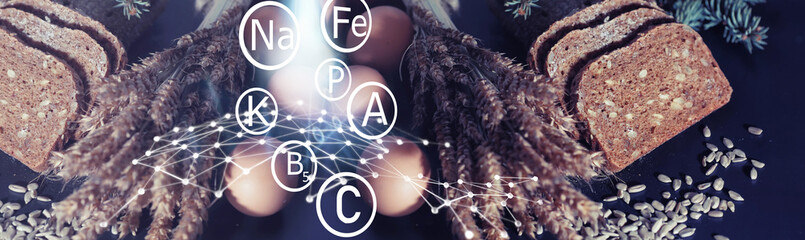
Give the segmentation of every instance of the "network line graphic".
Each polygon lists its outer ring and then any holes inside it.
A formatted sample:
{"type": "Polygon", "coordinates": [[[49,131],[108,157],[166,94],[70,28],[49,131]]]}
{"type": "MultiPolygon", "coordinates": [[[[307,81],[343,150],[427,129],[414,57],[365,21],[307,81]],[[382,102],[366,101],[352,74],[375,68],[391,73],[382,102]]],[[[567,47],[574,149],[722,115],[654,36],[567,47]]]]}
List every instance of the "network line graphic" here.
{"type": "MultiPolygon", "coordinates": [[[[450,142],[437,142],[419,137],[397,129],[392,130],[389,135],[392,141],[382,139],[368,140],[361,137],[351,128],[344,123],[344,117],[330,114],[325,110],[315,115],[296,115],[277,112],[277,121],[265,135],[252,135],[244,132],[238,125],[233,114],[226,114],[218,119],[202,124],[185,128],[175,128],[164,135],[152,138],[151,148],[141,156],[132,160],[132,164],[140,167],[152,169],[151,179],[160,174],[168,176],[173,182],[159,188],[179,185],[197,187],[213,194],[216,199],[223,197],[225,191],[243,175],[248,175],[251,169],[270,163],[272,159],[266,158],[257,165],[245,168],[232,160],[230,149],[239,144],[249,144],[253,147],[258,146],[265,146],[270,149],[277,149],[282,145],[275,141],[266,141],[267,136],[280,140],[293,140],[313,150],[315,156],[305,155],[305,159],[316,159],[303,163],[307,165],[316,165],[317,173],[308,180],[319,183],[338,175],[339,181],[327,188],[315,189],[313,185],[301,191],[309,205],[315,202],[319,192],[333,191],[338,185],[347,185],[347,181],[340,176],[346,173],[353,173],[362,168],[366,174],[362,178],[392,178],[408,182],[411,188],[421,191],[421,197],[434,214],[445,211],[449,214],[455,214],[455,208],[468,208],[484,221],[488,221],[483,214],[485,208],[505,208],[509,200],[516,198],[522,201],[533,201],[525,198],[519,198],[508,192],[494,188],[492,182],[469,182],[460,179],[456,182],[440,182],[436,174],[429,178],[420,173],[410,176],[404,174],[389,164],[381,164],[385,155],[389,154],[391,145],[415,144],[422,148],[453,147],[450,142]],[[182,173],[170,173],[164,169],[170,165],[209,160],[211,168],[199,169],[196,174],[182,173]],[[493,205],[481,205],[476,200],[474,205],[459,204],[462,198],[479,199],[485,197],[497,197],[505,200],[493,205]],[[207,172],[217,173],[209,187],[198,185],[191,179],[207,172]],[[228,168],[239,168],[242,175],[236,176],[235,181],[227,183],[220,173],[226,172],[228,168]],[[454,199],[448,199],[441,193],[449,189],[459,192],[454,199]],[[161,155],[169,156],[170,160],[160,165],[156,164],[155,158],[161,155]],[[360,157],[364,151],[371,153],[367,158],[360,157]]],[[[536,177],[527,178],[503,176],[494,176],[495,180],[510,188],[516,185],[538,181],[536,177]]],[[[518,227],[522,224],[509,210],[507,216],[503,216],[504,220],[518,227]]],[[[149,191],[157,190],[157,188],[142,188],[119,211],[124,210],[130,202],[149,191]]],[[[472,231],[466,231],[467,238],[472,238],[472,231]]],[[[499,229],[502,234],[508,233],[505,229],[499,229]]],[[[434,169],[434,174],[440,169],[434,169]]]]}

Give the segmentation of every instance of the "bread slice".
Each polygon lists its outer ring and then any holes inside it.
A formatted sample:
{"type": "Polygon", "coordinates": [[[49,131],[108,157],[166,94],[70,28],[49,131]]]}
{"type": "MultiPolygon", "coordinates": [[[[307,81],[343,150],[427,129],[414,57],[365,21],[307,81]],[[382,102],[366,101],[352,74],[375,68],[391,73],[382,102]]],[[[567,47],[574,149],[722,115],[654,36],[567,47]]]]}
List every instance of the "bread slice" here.
{"type": "Polygon", "coordinates": [[[697,33],[686,25],[670,23],[652,28],[624,47],[613,51],[598,58],[583,68],[574,80],[577,85],[577,118],[589,128],[591,143],[604,152],[609,163],[608,168],[614,171],[620,170],[728,102],[732,91],[727,80],[705,44],[697,33]]]}
{"type": "Polygon", "coordinates": [[[0,27],[0,92],[5,93],[0,96],[0,143],[0,149],[28,166],[35,171],[44,171],[47,167],[47,160],[50,155],[51,150],[58,149],[66,142],[65,138],[69,123],[75,120],[78,109],[78,97],[81,92],[77,74],[62,60],[27,45],[17,38],[10,32],[0,27]]]}
{"type": "Polygon", "coordinates": [[[538,73],[545,73],[547,55],[555,43],[561,39],[568,33],[574,30],[582,29],[601,24],[610,19],[613,19],[624,13],[641,8],[649,8],[662,10],[645,0],[608,0],[593,5],[583,9],[570,16],[564,18],[554,23],[541,35],[535,40],[528,54],[527,60],[532,69],[538,73]]]}
{"type": "MultiPolygon", "coordinates": [[[[15,9],[10,9],[0,9],[0,24],[13,31],[19,34],[19,38],[25,39],[27,43],[65,60],[79,75],[85,81],[88,88],[93,90],[99,88],[102,84],[102,78],[106,76],[110,64],[106,56],[104,49],[98,44],[88,35],[82,31],[59,27],[50,23],[31,14],[15,9]]],[[[90,93],[90,102],[95,98],[95,93],[90,93]]]]}
{"type": "Polygon", "coordinates": [[[127,55],[123,46],[116,36],[109,31],[100,23],[86,16],[79,14],[67,7],[52,2],[47,0],[9,0],[11,1],[0,2],[0,8],[11,8],[20,10],[34,15],[60,27],[82,31],[91,37],[104,48],[109,64],[108,73],[115,73],[124,69],[127,61],[127,55]]]}
{"type": "Polygon", "coordinates": [[[651,8],[641,8],[620,15],[598,26],[571,31],[561,38],[551,49],[546,58],[546,74],[559,83],[568,82],[568,76],[574,76],[578,70],[599,54],[621,46],[627,41],[634,37],[643,29],[658,24],[672,22],[674,19],[662,11],[651,8]]]}

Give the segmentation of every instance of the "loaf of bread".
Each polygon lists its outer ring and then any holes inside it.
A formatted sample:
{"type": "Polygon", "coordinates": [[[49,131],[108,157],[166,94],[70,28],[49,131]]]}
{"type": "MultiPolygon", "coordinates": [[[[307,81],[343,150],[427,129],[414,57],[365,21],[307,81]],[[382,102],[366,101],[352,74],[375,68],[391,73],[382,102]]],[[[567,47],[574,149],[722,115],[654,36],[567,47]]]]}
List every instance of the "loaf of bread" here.
{"type": "Polygon", "coordinates": [[[686,25],[674,23],[672,18],[652,5],[640,0],[608,0],[589,7],[556,23],[535,41],[530,51],[529,63],[537,71],[550,77],[550,81],[567,91],[561,102],[566,111],[578,120],[579,140],[588,144],[592,149],[604,151],[610,170],[619,171],[700,120],[729,101],[732,90],[727,80],[699,35],[686,25]]]}
{"type": "Polygon", "coordinates": [[[87,113],[93,105],[97,90],[106,82],[105,77],[124,69],[126,58],[125,51],[119,41],[100,24],[63,6],[42,0],[15,0],[0,2],[0,29],[3,39],[0,43],[0,60],[2,60],[0,79],[0,90],[7,93],[0,101],[4,114],[0,115],[0,149],[36,171],[42,171],[48,167],[47,161],[52,151],[62,150],[73,136],[76,123],[82,115],[87,113]]]}

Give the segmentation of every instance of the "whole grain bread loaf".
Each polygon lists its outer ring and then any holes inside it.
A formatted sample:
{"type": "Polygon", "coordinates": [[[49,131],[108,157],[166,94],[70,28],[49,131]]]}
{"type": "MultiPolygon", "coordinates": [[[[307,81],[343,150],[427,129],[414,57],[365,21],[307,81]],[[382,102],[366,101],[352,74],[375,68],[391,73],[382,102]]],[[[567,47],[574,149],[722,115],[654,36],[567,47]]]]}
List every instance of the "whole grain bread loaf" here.
{"type": "Polygon", "coordinates": [[[604,152],[610,170],[619,171],[728,102],[732,91],[728,81],[699,35],[686,25],[674,23],[672,18],[651,4],[638,0],[607,0],[582,10],[556,23],[535,41],[530,51],[529,64],[538,72],[547,75],[552,83],[566,91],[560,103],[567,112],[578,120],[579,141],[586,143],[590,148],[604,152]]]}
{"type": "Polygon", "coordinates": [[[123,69],[125,65],[126,57],[125,51],[119,41],[100,24],[70,9],[48,1],[38,0],[14,0],[0,2],[0,25],[4,39],[0,43],[0,58],[4,62],[2,78],[2,91],[11,94],[0,103],[8,103],[10,107],[4,107],[5,114],[0,115],[0,149],[36,171],[45,170],[52,151],[59,151],[69,144],[74,137],[82,134],[75,128],[82,115],[89,112],[97,95],[96,91],[106,83],[106,77],[123,69]]]}

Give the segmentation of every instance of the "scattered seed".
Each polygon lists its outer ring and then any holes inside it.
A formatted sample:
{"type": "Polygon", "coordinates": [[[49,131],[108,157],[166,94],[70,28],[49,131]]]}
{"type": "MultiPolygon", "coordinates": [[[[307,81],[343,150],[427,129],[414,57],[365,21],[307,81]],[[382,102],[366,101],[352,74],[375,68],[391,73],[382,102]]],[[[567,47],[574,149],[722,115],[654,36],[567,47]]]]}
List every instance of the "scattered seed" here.
{"type": "Polygon", "coordinates": [[[606,202],[613,202],[617,200],[619,198],[616,196],[611,196],[604,198],[603,201],[606,202]]]}
{"type": "Polygon", "coordinates": [[[705,138],[709,138],[711,135],[711,131],[708,126],[705,125],[702,131],[705,138]]]}
{"type": "Polygon", "coordinates": [[[645,190],[646,188],[647,187],[643,184],[639,184],[628,188],[628,192],[631,193],[637,193],[645,190]]]}
{"type": "Polygon", "coordinates": [[[672,182],[673,187],[672,185],[674,191],[676,191],[680,189],[681,188],[681,184],[682,184],[681,180],[677,179],[673,179],[673,184],[672,182]]]}
{"type": "Polygon", "coordinates": [[[37,200],[41,202],[45,202],[45,203],[53,201],[51,199],[51,198],[44,196],[37,196],[36,199],[37,200]]]}
{"type": "Polygon", "coordinates": [[[733,163],[738,163],[746,161],[748,159],[745,157],[736,157],[733,161],[733,163]]]}
{"type": "Polygon", "coordinates": [[[730,165],[731,161],[726,155],[722,156],[721,155],[720,164],[725,168],[726,168],[730,165]]]}
{"type": "Polygon", "coordinates": [[[731,212],[735,212],[735,206],[734,202],[730,201],[728,201],[727,204],[728,208],[731,212]]]}
{"type": "Polygon", "coordinates": [[[692,185],[693,181],[692,177],[688,175],[685,175],[685,181],[686,185],[692,185]]]}
{"type": "Polygon", "coordinates": [[[718,196],[714,196],[710,198],[712,198],[712,201],[710,207],[712,209],[717,209],[720,203],[720,198],[718,196]]]}
{"type": "Polygon", "coordinates": [[[721,211],[726,211],[728,209],[728,205],[727,200],[723,199],[722,199],[719,204],[718,208],[717,209],[721,211]]]}
{"type": "Polygon", "coordinates": [[[39,187],[40,186],[36,183],[31,183],[27,185],[27,189],[30,191],[33,191],[38,189],[39,187]]]}
{"type": "Polygon", "coordinates": [[[667,183],[671,183],[672,180],[667,175],[663,174],[659,174],[657,177],[657,178],[660,182],[667,183]]]}
{"type": "Polygon", "coordinates": [[[729,238],[725,236],[721,235],[717,235],[719,234],[715,235],[712,237],[716,240],[729,240],[729,238]]]}
{"type": "Polygon", "coordinates": [[[723,217],[723,212],[721,211],[715,210],[708,212],[708,216],[716,218],[720,218],[723,217]]]}
{"type": "Polygon", "coordinates": [[[757,127],[751,126],[750,125],[747,129],[748,132],[754,135],[761,135],[763,131],[763,129],[757,127]]]}
{"type": "Polygon", "coordinates": [[[709,182],[704,182],[706,183],[702,183],[697,186],[697,189],[702,190],[706,190],[704,189],[711,188],[709,187],[713,184],[709,182]]]}
{"type": "Polygon", "coordinates": [[[717,191],[721,191],[723,189],[724,185],[724,180],[722,178],[718,178],[714,180],[713,185],[713,189],[717,191]]]}
{"type": "Polygon", "coordinates": [[[757,168],[761,169],[765,167],[765,163],[761,162],[762,161],[754,160],[755,159],[751,160],[752,165],[756,168],[757,168]]]}
{"type": "Polygon", "coordinates": [[[716,169],[717,165],[718,166],[717,164],[713,164],[706,172],[705,175],[709,176],[709,175],[713,174],[716,169]]]}
{"type": "Polygon", "coordinates": [[[728,138],[724,137],[722,140],[723,145],[729,149],[732,149],[734,146],[733,141],[728,138]]]}
{"type": "Polygon", "coordinates": [[[730,190],[728,192],[729,197],[736,201],[744,201],[744,198],[738,193],[734,191],[730,190]]]}
{"type": "Polygon", "coordinates": [[[732,152],[738,157],[746,157],[746,156],[745,152],[740,149],[736,149],[738,148],[732,150],[732,152]]]}
{"type": "Polygon", "coordinates": [[[698,212],[694,212],[690,213],[691,218],[695,219],[696,220],[700,219],[700,218],[702,215],[702,213],[698,212]]]}
{"type": "Polygon", "coordinates": [[[715,145],[711,143],[705,143],[705,146],[710,150],[713,152],[714,152],[718,151],[718,147],[715,145]]]}
{"type": "Polygon", "coordinates": [[[14,184],[10,184],[8,187],[12,192],[21,193],[25,193],[26,191],[26,189],[22,186],[14,184]]]}
{"type": "Polygon", "coordinates": [[[24,194],[24,203],[27,204],[32,200],[33,196],[32,197],[32,192],[29,191],[24,194]]]}
{"type": "Polygon", "coordinates": [[[663,204],[656,200],[653,200],[651,204],[653,208],[654,208],[659,211],[663,211],[665,208],[663,204]]]}
{"type": "Polygon", "coordinates": [[[750,171],[750,179],[752,180],[756,180],[757,178],[757,173],[758,175],[756,168],[752,168],[750,171]]]}
{"type": "Polygon", "coordinates": [[[655,221],[651,228],[651,232],[654,233],[658,233],[662,226],[663,226],[663,222],[661,221],[655,221]]]}
{"type": "Polygon", "coordinates": [[[690,199],[691,202],[697,204],[702,203],[700,202],[704,201],[704,194],[700,193],[698,194],[697,194],[690,199]]]}
{"type": "Polygon", "coordinates": [[[7,203],[6,206],[6,208],[11,210],[14,211],[19,210],[21,207],[22,206],[18,203],[7,203]]]}
{"type": "Polygon", "coordinates": [[[683,238],[692,237],[690,236],[694,235],[696,228],[685,228],[679,232],[679,236],[683,238]]]}
{"type": "Polygon", "coordinates": [[[667,192],[663,192],[662,195],[662,197],[665,199],[670,199],[671,195],[671,193],[666,191],[667,192]]]}
{"type": "Polygon", "coordinates": [[[676,227],[672,230],[673,235],[674,234],[678,234],[683,230],[687,228],[687,225],[683,223],[683,224],[676,225],[678,226],[676,227]]]}
{"type": "Polygon", "coordinates": [[[629,204],[631,199],[630,194],[628,192],[624,192],[623,197],[622,196],[623,201],[627,204],[629,204]]]}

